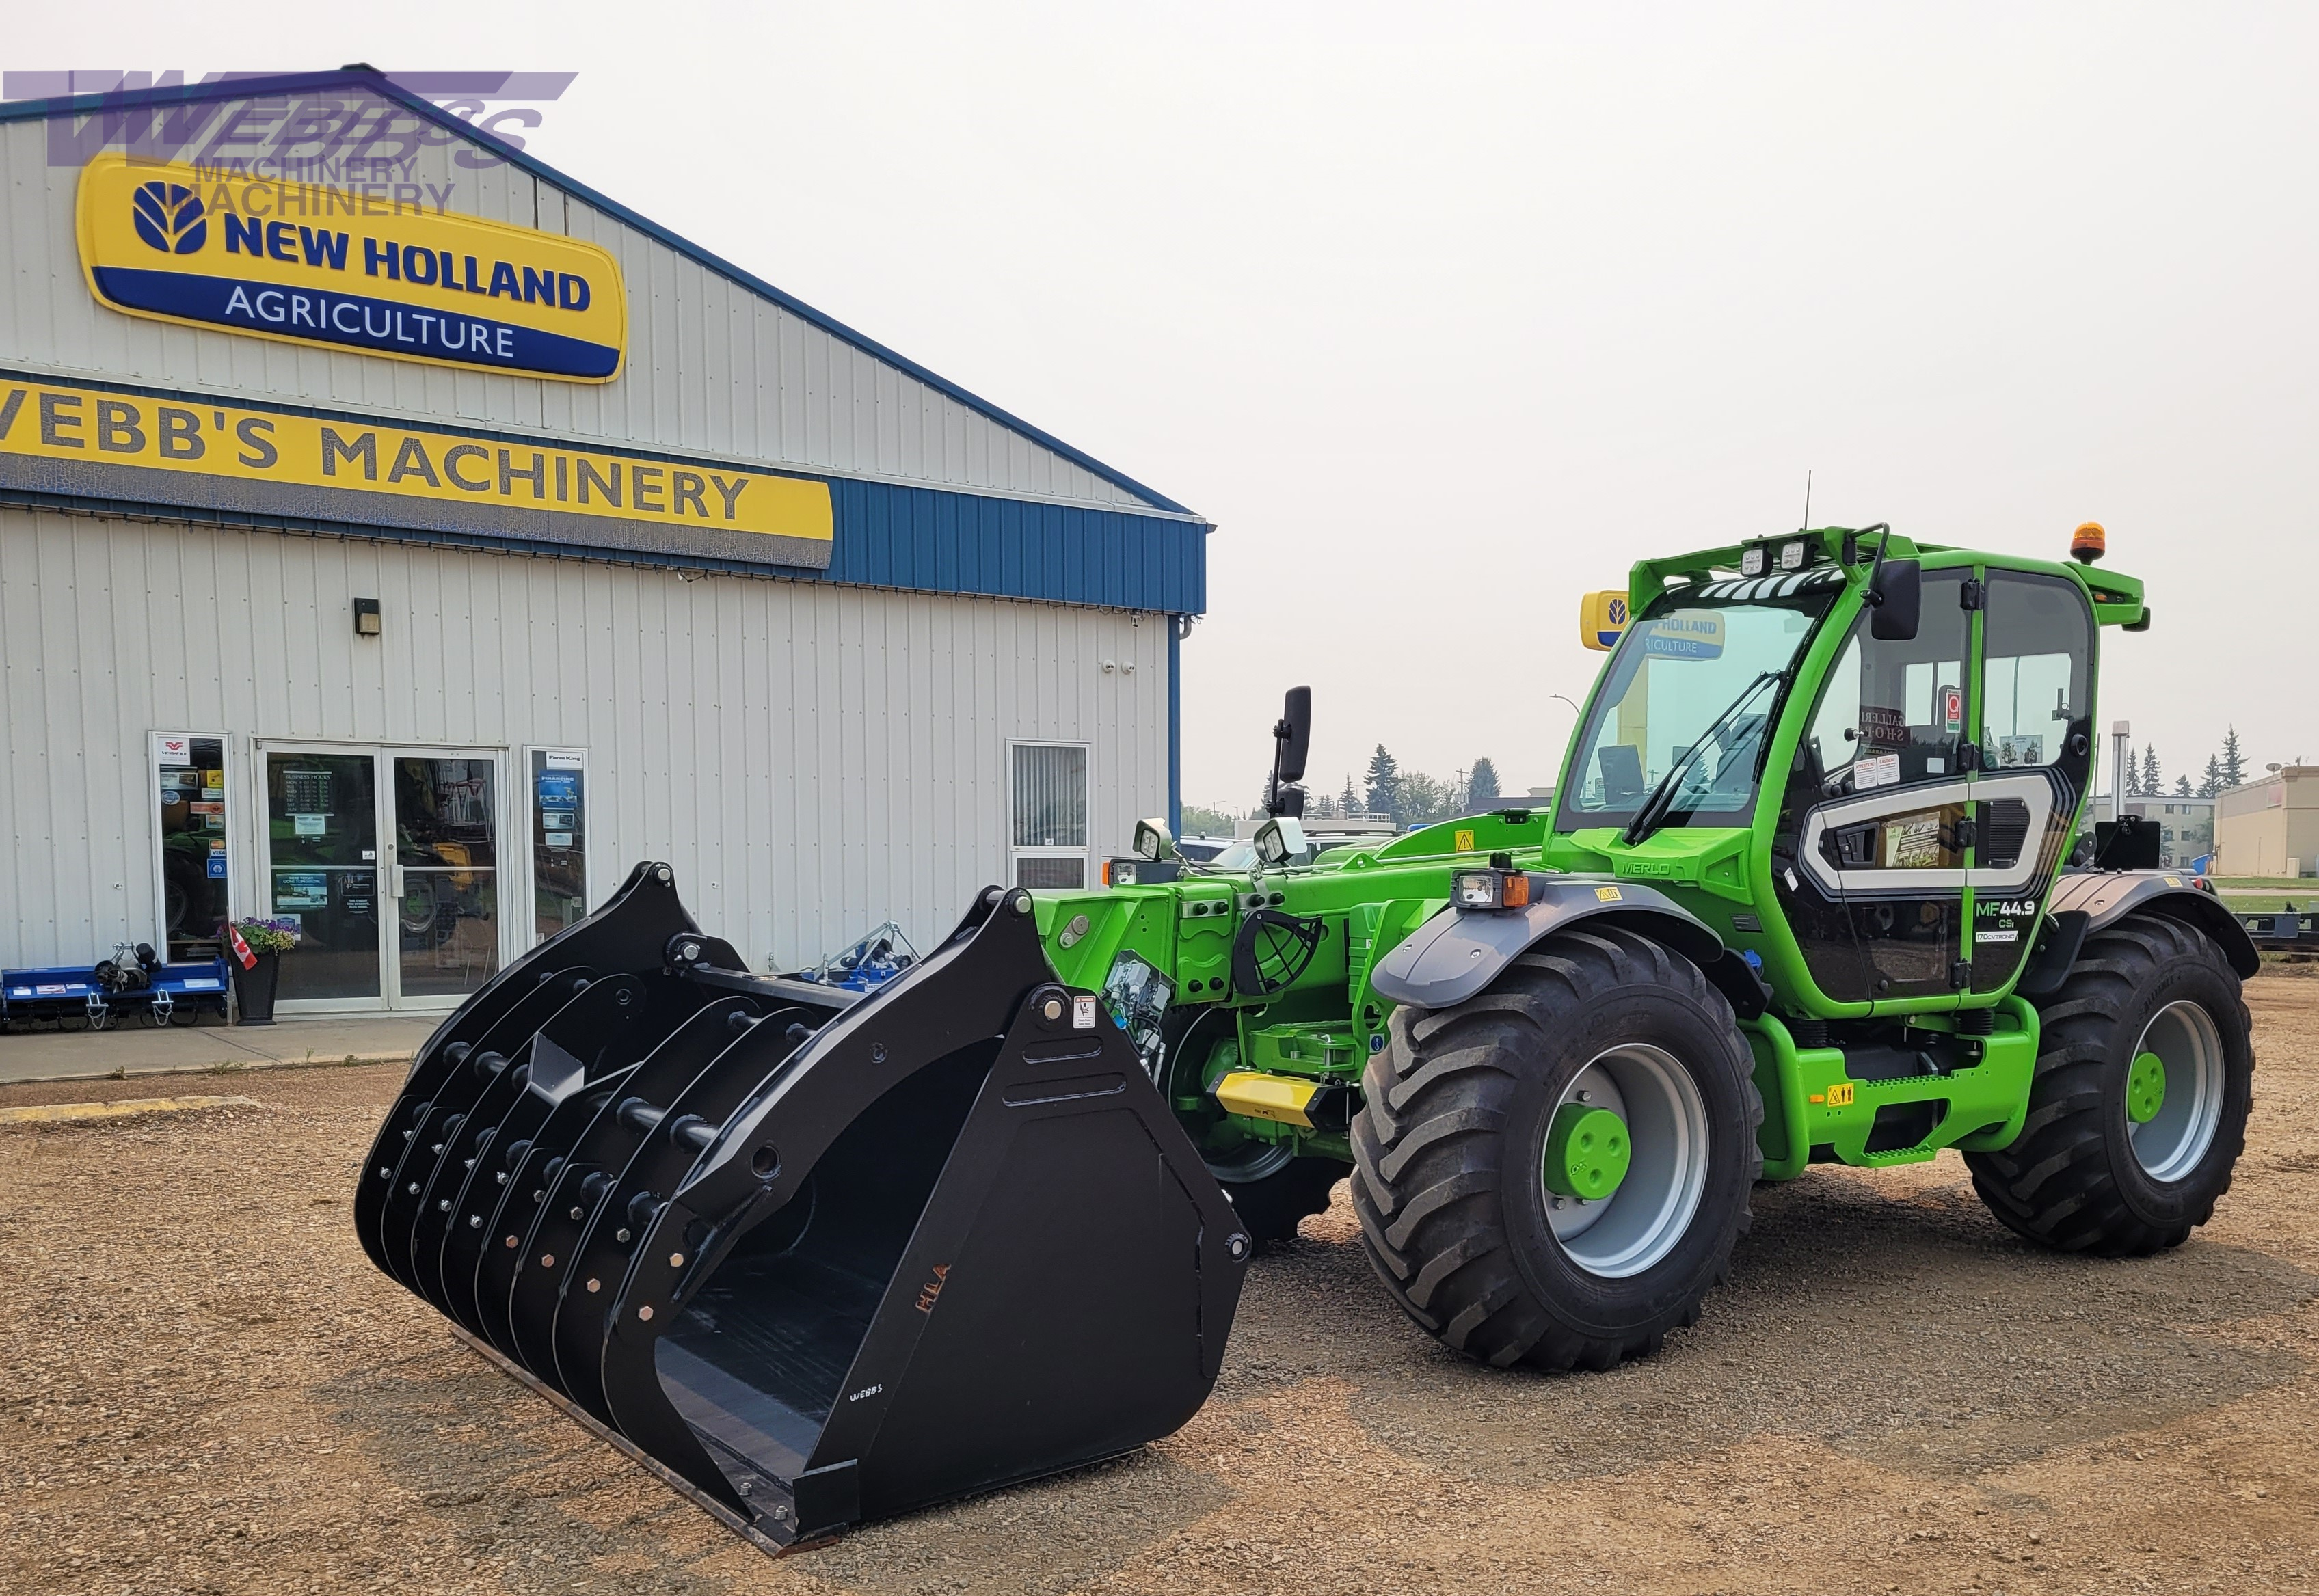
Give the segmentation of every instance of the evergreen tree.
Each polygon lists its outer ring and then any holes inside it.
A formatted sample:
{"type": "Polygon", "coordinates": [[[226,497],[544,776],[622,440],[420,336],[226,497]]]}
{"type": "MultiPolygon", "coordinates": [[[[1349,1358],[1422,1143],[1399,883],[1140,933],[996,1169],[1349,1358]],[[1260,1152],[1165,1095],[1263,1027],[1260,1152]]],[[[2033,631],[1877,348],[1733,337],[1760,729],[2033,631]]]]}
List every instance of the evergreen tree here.
{"type": "Polygon", "coordinates": [[[2234,787],[2243,784],[2246,775],[2244,757],[2233,725],[2228,727],[2220,755],[2222,784],[2226,787],[2234,787]]]}
{"type": "Polygon", "coordinates": [[[1380,742],[1376,747],[1367,775],[1367,807],[1370,812],[1392,816],[1398,821],[1400,807],[1398,763],[1380,742]]]}
{"type": "Polygon", "coordinates": [[[2123,768],[2124,786],[2124,796],[2127,798],[2143,797],[2140,762],[2132,754],[2129,748],[2125,755],[2123,768]]]}
{"type": "Polygon", "coordinates": [[[1364,806],[1361,795],[1349,771],[1345,778],[1343,787],[1338,799],[1340,813],[1349,816],[1362,811],[1364,806]]]}
{"type": "Polygon", "coordinates": [[[2195,796],[2189,778],[2186,774],[2177,777],[2175,796],[2185,798],[2195,796]]]}
{"type": "Polygon", "coordinates": [[[1467,778],[1464,806],[1470,809],[1478,809],[1496,802],[1502,796],[1500,780],[1493,761],[1484,755],[1475,761],[1467,778]]]}
{"type": "Polygon", "coordinates": [[[2197,796],[2212,798],[2216,796],[2223,785],[2222,767],[2218,755],[2209,755],[2197,796]]]}
{"type": "Polygon", "coordinates": [[[2150,797],[2162,796],[2165,791],[2162,771],[2154,751],[2154,744],[2146,743],[2141,772],[2143,795],[2150,797]]]}

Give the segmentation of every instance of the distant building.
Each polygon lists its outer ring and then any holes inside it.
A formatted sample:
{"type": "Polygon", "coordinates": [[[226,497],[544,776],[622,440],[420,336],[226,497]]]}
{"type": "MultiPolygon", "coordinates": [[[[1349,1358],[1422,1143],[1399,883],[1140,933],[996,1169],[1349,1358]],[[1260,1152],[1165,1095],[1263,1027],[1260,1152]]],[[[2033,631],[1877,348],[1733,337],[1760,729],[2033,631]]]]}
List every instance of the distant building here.
{"type": "MultiPolygon", "coordinates": [[[[2164,795],[2125,798],[2125,813],[2157,822],[2161,827],[2161,863],[2168,868],[2185,867],[2214,849],[2215,798],[2209,798],[2164,795]]],[[[2096,796],[2091,821],[2106,822],[2111,818],[2111,800],[2106,796],[2096,796]]]]}
{"type": "Polygon", "coordinates": [[[2242,876],[2297,876],[2319,872],[2319,766],[2290,765],[2242,786],[2224,790],[2215,801],[2216,873],[2242,876]]]}

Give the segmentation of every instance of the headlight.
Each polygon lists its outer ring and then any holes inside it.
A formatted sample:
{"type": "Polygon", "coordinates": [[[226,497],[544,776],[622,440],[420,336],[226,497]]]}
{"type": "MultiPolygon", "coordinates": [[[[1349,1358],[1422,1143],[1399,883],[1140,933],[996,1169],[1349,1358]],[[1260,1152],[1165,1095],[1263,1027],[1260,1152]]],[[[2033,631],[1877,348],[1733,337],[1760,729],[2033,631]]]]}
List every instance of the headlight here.
{"type": "Polygon", "coordinates": [[[1495,908],[1500,906],[1502,899],[1502,878],[1494,871],[1459,872],[1453,878],[1453,897],[1461,908],[1495,908]]]}
{"type": "Polygon", "coordinates": [[[1452,883],[1452,901],[1461,909],[1491,910],[1526,907],[1530,900],[1530,879],[1526,872],[1500,869],[1456,872],[1452,883]]]}
{"type": "Polygon", "coordinates": [[[1745,548],[1741,553],[1739,567],[1741,575],[1745,577],[1755,577],[1764,574],[1766,563],[1766,551],[1763,546],[1757,545],[1745,548]]]}

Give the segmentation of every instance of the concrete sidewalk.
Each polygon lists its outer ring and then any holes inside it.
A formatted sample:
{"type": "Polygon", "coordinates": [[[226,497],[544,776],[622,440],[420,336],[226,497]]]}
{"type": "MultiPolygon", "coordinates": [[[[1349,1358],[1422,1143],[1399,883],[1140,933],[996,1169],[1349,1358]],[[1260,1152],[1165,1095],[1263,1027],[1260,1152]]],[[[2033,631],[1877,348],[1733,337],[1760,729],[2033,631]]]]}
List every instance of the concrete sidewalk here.
{"type": "Polygon", "coordinates": [[[133,1023],[96,1032],[60,1031],[0,1035],[0,1083],[88,1078],[202,1069],[234,1063],[254,1068],[347,1061],[374,1062],[408,1059],[444,1017],[369,1016],[331,1019],[286,1019],[267,1026],[145,1028],[133,1023]]]}

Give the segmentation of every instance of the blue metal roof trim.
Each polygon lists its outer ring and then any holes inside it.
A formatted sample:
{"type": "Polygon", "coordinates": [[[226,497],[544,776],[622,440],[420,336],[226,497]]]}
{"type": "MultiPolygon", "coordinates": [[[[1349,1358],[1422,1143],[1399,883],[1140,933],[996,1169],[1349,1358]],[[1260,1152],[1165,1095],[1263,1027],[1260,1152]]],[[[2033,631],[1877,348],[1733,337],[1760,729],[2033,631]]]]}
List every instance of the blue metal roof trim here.
{"type": "Polygon", "coordinates": [[[614,200],[396,85],[386,73],[338,71],[227,78],[212,83],[0,104],[0,122],[293,93],[357,88],[386,96],[500,156],[510,164],[552,184],[918,380],[1163,510],[1193,517],[1197,513],[789,294],[763,279],[665,229],[614,200]]]}
{"type": "Polygon", "coordinates": [[[980,496],[847,479],[831,481],[836,541],[826,580],[900,589],[962,592],[1174,614],[1205,613],[1205,525],[1166,518],[980,496]]]}

